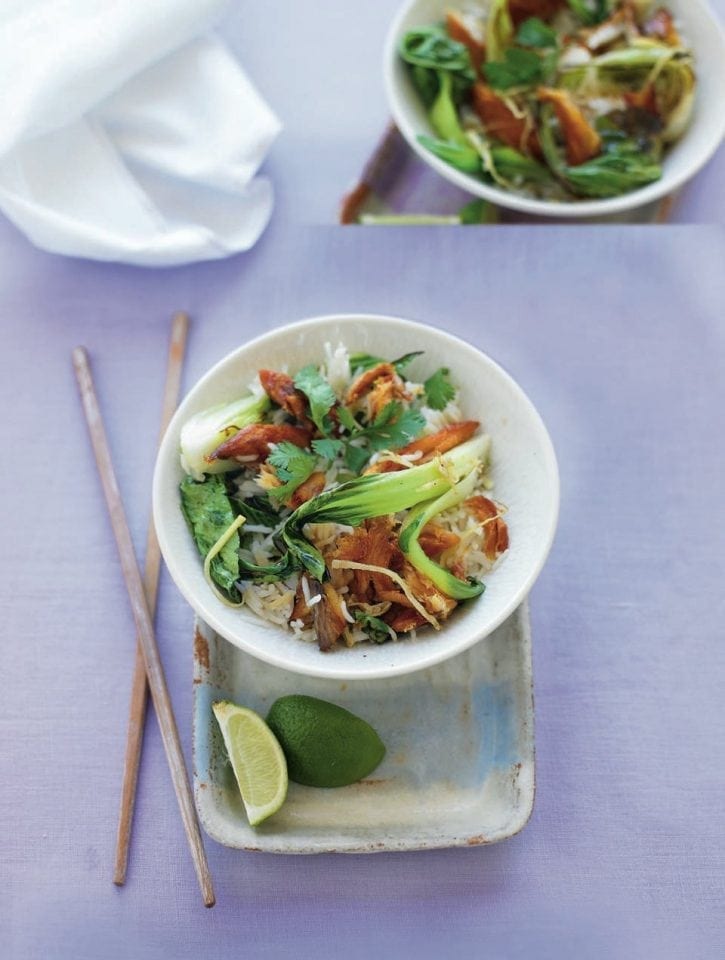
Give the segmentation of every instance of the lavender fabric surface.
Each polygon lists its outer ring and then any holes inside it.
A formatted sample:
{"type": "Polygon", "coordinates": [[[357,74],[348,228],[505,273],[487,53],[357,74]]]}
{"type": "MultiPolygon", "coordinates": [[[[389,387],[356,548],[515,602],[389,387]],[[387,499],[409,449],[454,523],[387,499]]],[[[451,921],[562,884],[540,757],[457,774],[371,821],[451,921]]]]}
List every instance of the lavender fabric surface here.
{"type": "MultiPolygon", "coordinates": [[[[1,604],[5,645],[1,735],[0,845],[4,877],[0,897],[0,956],[14,960],[310,957],[316,960],[456,956],[503,958],[713,958],[725,955],[723,822],[725,713],[723,449],[725,232],[716,227],[415,230],[282,229],[275,223],[251,254],[219,263],[158,272],[65,260],[37,252],[0,226],[3,446],[1,604]],[[384,311],[439,325],[470,340],[503,364],[531,396],[548,424],[560,461],[563,509],[555,547],[532,596],[538,790],[533,820],[520,836],[494,847],[419,853],[301,858],[239,853],[206,841],[219,905],[203,909],[153,716],[148,724],[127,887],[113,888],[111,874],[134,641],[133,625],[71,370],[70,349],[83,342],[91,354],[102,407],[137,550],[143,551],[170,315],[183,307],[194,317],[184,381],[186,389],[214,362],[253,334],[302,317],[333,311],[384,311]]],[[[191,613],[164,573],[157,634],[189,763],[192,678],[191,613]]]]}

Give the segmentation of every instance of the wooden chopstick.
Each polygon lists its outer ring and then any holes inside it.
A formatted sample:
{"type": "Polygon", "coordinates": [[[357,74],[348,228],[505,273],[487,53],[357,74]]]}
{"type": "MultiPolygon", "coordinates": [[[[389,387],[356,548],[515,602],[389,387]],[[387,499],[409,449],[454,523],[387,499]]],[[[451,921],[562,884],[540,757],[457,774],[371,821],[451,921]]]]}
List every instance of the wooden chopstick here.
{"type": "MultiPolygon", "coordinates": [[[[146,672],[140,640],[137,639],[129,712],[128,727],[114,865],[113,882],[119,886],[125,883],[139,769],[142,750],[148,691],[146,672]]],[[[159,444],[177,407],[189,322],[188,315],[181,312],[173,317],[170,339],[159,436],[159,444]]],[[[147,535],[144,574],[144,588],[150,614],[154,618],[156,608],[161,556],[153,522],[150,521],[147,535]]]]}
{"type": "Polygon", "coordinates": [[[395,123],[390,120],[366,163],[358,181],[354,187],[343,196],[338,215],[339,224],[344,225],[356,224],[362,208],[367,199],[373,194],[393,163],[398,152],[401,136],[395,123]]]}
{"type": "Polygon", "coordinates": [[[119,554],[123,574],[142,651],[150,691],[157,717],[176,795],[205,905],[209,907],[214,906],[215,898],[180,742],[152,622],[112,461],[85,347],[76,347],[71,355],[98,470],[119,554]]]}
{"type": "Polygon", "coordinates": [[[653,220],[655,224],[664,224],[670,221],[676,204],[679,198],[679,192],[676,191],[665,196],[659,203],[655,211],[653,220]]]}

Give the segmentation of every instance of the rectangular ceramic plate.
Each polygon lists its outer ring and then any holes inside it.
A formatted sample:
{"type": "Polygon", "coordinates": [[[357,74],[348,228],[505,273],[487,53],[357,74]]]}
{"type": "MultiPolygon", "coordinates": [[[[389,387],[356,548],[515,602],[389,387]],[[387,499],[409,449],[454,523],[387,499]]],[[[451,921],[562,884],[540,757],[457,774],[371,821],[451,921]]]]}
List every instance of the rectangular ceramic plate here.
{"type": "Polygon", "coordinates": [[[474,845],[501,841],[519,832],[529,820],[534,800],[534,758],[531,650],[528,608],[526,602],[490,636],[457,657],[423,671],[389,679],[343,682],[292,674],[254,659],[218,636],[205,624],[197,621],[195,634],[194,761],[195,797],[202,825],[212,838],[227,846],[275,853],[368,852],[474,845]],[[290,783],[287,801],[280,811],[258,828],[250,828],[211,708],[213,700],[228,699],[265,714],[277,696],[300,692],[332,701],[371,721],[387,747],[386,758],[368,779],[344,788],[321,790],[290,783]]]}

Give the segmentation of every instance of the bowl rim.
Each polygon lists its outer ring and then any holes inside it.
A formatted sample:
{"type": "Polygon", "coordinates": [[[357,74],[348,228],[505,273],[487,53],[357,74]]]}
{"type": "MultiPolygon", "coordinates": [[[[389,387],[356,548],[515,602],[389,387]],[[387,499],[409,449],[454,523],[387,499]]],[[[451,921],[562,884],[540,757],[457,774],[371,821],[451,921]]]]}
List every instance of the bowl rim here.
{"type": "MultiPolygon", "coordinates": [[[[404,0],[389,27],[384,46],[383,65],[383,79],[388,105],[395,124],[408,145],[425,163],[450,182],[471,195],[487,200],[498,206],[535,216],[572,220],[594,216],[608,216],[643,207],[673,193],[694,176],[709,162],[725,136],[725,111],[720,111],[718,125],[712,125],[712,133],[701,153],[678,173],[670,176],[663,175],[658,181],[613,198],[583,200],[568,204],[529,198],[491,186],[456,169],[424,148],[417,140],[419,132],[407,118],[398,81],[398,42],[404,21],[420,0],[404,0]]],[[[722,55],[725,60],[725,29],[706,0],[688,0],[688,7],[696,6],[719,39],[722,55]]],[[[682,138],[687,137],[689,127],[682,138]]]]}
{"type": "Polygon", "coordinates": [[[487,637],[510,616],[526,598],[541,572],[550,552],[557,529],[560,506],[560,477],[554,446],[545,424],[535,405],[514,378],[495,360],[465,339],[433,325],[395,316],[372,313],[329,313],[296,321],[267,331],[237,347],[221,358],[195,382],[182,399],[160,442],[153,472],[152,511],[157,540],[168,571],[177,588],[195,613],[224,639],[260,660],[293,673],[333,680],[364,681],[408,674],[436,665],[466,650],[487,637]],[[392,323],[416,331],[423,329],[455,343],[491,366],[518,395],[527,408],[537,435],[549,484],[549,510],[545,533],[540,537],[537,557],[528,575],[495,618],[486,624],[484,632],[474,629],[451,648],[430,645],[414,664],[374,665],[344,658],[325,657],[319,661],[319,666],[293,663],[283,654],[246,642],[243,635],[233,635],[219,619],[205,598],[199,598],[187,581],[184,562],[177,557],[170,543],[164,519],[169,507],[165,482],[170,456],[178,458],[178,449],[168,449],[182,422],[190,415],[186,408],[193,405],[194,397],[216,378],[222,369],[249,350],[284,335],[329,323],[358,323],[362,321],[383,325],[392,323]]]}

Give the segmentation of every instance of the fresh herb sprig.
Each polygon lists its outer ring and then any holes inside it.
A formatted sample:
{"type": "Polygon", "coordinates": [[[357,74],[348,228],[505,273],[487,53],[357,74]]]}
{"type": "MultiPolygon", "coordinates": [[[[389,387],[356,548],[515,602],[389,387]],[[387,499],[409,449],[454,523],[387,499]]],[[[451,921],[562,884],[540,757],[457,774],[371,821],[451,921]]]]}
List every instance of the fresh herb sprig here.
{"type": "Polygon", "coordinates": [[[327,434],[331,431],[332,425],[328,415],[336,402],[336,397],[333,389],[314,364],[309,364],[301,369],[294,378],[294,384],[297,389],[304,393],[308,400],[310,408],[310,417],[322,434],[327,434]]]}
{"type": "Polygon", "coordinates": [[[450,372],[448,368],[441,367],[432,374],[424,383],[424,388],[427,406],[435,410],[443,410],[450,401],[454,398],[456,391],[449,379],[450,372]]]}
{"type": "Polygon", "coordinates": [[[425,425],[425,420],[420,411],[412,407],[405,409],[399,401],[392,401],[385,406],[368,426],[363,427],[353,420],[355,427],[350,438],[356,442],[347,444],[345,451],[345,463],[354,473],[359,473],[370,458],[373,453],[405,446],[420,435],[425,425]]]}

